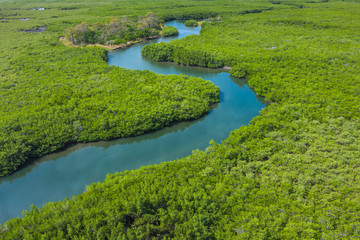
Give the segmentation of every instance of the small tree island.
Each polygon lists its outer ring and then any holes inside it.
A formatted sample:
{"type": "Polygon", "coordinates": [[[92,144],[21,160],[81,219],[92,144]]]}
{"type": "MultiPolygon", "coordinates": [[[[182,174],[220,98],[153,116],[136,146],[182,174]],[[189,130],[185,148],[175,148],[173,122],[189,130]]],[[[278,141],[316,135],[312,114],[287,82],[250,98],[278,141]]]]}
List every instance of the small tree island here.
{"type": "Polygon", "coordinates": [[[165,27],[162,29],[161,36],[165,37],[174,36],[178,36],[179,34],[179,33],[178,29],[172,26],[168,26],[166,27],[165,27]]]}
{"type": "Polygon", "coordinates": [[[197,27],[198,26],[198,22],[195,20],[189,20],[185,21],[185,26],[192,27],[197,27]]]}

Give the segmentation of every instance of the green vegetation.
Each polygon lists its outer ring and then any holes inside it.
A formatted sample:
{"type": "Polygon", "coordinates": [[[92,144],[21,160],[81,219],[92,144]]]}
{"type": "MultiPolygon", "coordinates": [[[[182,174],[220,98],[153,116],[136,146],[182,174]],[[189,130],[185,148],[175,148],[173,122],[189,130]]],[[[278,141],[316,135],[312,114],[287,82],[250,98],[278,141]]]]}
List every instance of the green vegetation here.
{"type": "MultiPolygon", "coordinates": [[[[19,9],[9,3],[2,5],[0,27],[1,35],[0,90],[0,176],[8,175],[26,163],[45,154],[56,151],[74,143],[104,140],[138,135],[164,127],[176,122],[198,118],[210,110],[209,105],[219,101],[219,89],[209,82],[191,77],[157,75],[147,71],[131,71],[107,65],[107,52],[99,48],[70,48],[63,45],[58,39],[64,35],[67,29],[84,27],[85,38],[81,41],[99,41],[95,37],[90,40],[90,36],[97,36],[89,33],[94,26],[99,26],[98,22],[106,22],[103,26],[108,32],[113,32],[114,28],[133,24],[130,20],[121,22],[117,18],[92,16],[80,18],[74,11],[81,13],[83,9],[62,10],[62,5],[50,8],[44,5],[39,6],[32,4],[24,5],[19,9]],[[39,32],[25,31],[39,28],[44,27],[46,31],[39,32]],[[46,10],[27,10],[43,6],[46,10]]],[[[129,19],[137,19],[136,25],[158,22],[152,14],[148,14],[143,17],[128,16],[129,19]]],[[[113,39],[104,37],[104,42],[113,39]]]]}
{"type": "Polygon", "coordinates": [[[197,27],[198,25],[197,21],[192,19],[193,20],[189,20],[185,21],[185,26],[193,27],[197,27]]]}
{"type": "MultiPolygon", "coordinates": [[[[355,239],[360,237],[360,191],[359,187],[360,165],[360,101],[359,56],[360,6],[358,1],[259,1],[229,2],[206,1],[182,2],[182,13],[171,10],[172,4],[166,12],[158,8],[159,14],[164,19],[178,18],[199,19],[193,15],[211,17],[221,14],[221,21],[204,22],[200,36],[190,36],[182,40],[152,45],[143,51],[145,55],[159,61],[172,61],[182,64],[212,67],[231,66],[233,75],[248,78],[250,86],[271,103],[249,125],[233,131],[224,143],[211,145],[206,151],[196,151],[189,157],[176,161],[111,175],[102,183],[94,183],[81,195],[57,203],[49,203],[38,209],[34,207],[21,219],[12,219],[2,226],[0,236],[6,239],[78,239],[259,239],[355,239]]],[[[44,64],[57,73],[66,72],[68,85],[82,76],[86,79],[87,74],[103,76],[108,69],[125,74],[148,74],[157,79],[163,77],[146,72],[135,72],[106,67],[104,63],[98,68],[99,58],[103,57],[102,51],[97,49],[66,49],[53,38],[35,39],[45,45],[38,49],[35,41],[25,38],[21,45],[29,44],[19,52],[17,58],[12,53],[4,60],[12,63],[2,65],[2,77],[10,76],[8,81],[2,80],[2,101],[1,121],[9,115],[15,106],[29,103],[23,100],[30,89],[41,90],[42,83],[48,74],[40,78],[41,72],[35,73],[44,64]],[[82,60],[77,69],[91,69],[91,73],[85,70],[76,75],[73,69],[59,66],[51,62],[51,49],[71,54],[67,58],[72,67],[72,58],[83,56],[84,52],[97,55],[89,58],[94,62],[82,60]],[[16,96],[19,100],[13,103],[8,96],[16,96]],[[35,85],[31,89],[24,83],[35,85]],[[31,62],[33,70],[28,69],[31,62]],[[40,54],[46,48],[45,55],[40,54]]],[[[17,115],[19,119],[31,119],[24,107],[22,114],[17,115]]],[[[27,36],[34,33],[16,33],[8,36],[27,36]]],[[[54,78],[53,87],[61,83],[54,78]]],[[[102,96],[105,102],[108,93],[104,92],[102,96]]],[[[45,110],[41,109],[33,112],[41,114],[45,110]]],[[[47,115],[49,120],[61,120],[47,115]]],[[[9,121],[6,130],[14,125],[9,121]]],[[[142,6],[150,7],[146,1],[142,6]]]]}
{"type": "Polygon", "coordinates": [[[33,54],[41,55],[43,60],[51,58],[51,62],[38,63],[34,64],[32,57],[22,57],[12,60],[16,65],[27,70],[25,74],[17,79],[18,83],[7,91],[6,98],[2,99],[8,103],[1,106],[1,130],[0,134],[2,145],[0,163],[2,175],[10,173],[27,160],[62,148],[72,143],[105,140],[121,137],[126,137],[138,135],[167,126],[174,122],[198,118],[211,109],[208,104],[218,101],[219,90],[210,83],[197,78],[182,76],[165,76],[157,75],[148,71],[132,71],[108,66],[106,62],[106,51],[99,49],[70,49],[59,51],[55,48],[51,51],[33,50],[33,54]],[[82,62],[87,62],[87,67],[83,66],[82,62]]]}
{"type": "Polygon", "coordinates": [[[109,45],[120,44],[135,40],[140,38],[141,39],[151,37],[159,37],[161,26],[159,20],[153,13],[149,13],[144,16],[140,16],[136,22],[128,20],[126,16],[125,16],[120,19],[114,17],[107,23],[103,24],[97,22],[91,25],[85,22],[73,27],[66,29],[65,38],[69,41],[74,45],[83,44],[93,44],[98,43],[104,45],[109,45]]]}
{"type": "Polygon", "coordinates": [[[154,61],[165,62],[174,62],[178,64],[186,65],[191,66],[196,66],[212,68],[218,68],[224,66],[224,61],[221,54],[215,53],[210,52],[205,49],[201,48],[195,50],[188,48],[184,46],[179,46],[177,42],[172,42],[167,44],[165,43],[154,44],[148,45],[143,47],[141,52],[142,56],[146,57],[154,61]]]}
{"type": "Polygon", "coordinates": [[[178,29],[172,26],[166,26],[168,27],[164,27],[162,30],[161,35],[164,37],[173,36],[177,36],[179,35],[179,31],[177,30],[178,29]]]}

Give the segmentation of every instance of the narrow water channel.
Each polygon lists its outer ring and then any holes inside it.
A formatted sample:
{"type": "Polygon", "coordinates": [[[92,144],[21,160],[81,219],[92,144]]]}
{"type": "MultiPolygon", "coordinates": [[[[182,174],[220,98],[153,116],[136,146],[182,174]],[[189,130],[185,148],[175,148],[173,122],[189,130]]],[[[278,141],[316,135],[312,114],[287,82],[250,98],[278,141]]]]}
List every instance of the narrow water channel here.
{"type": "Polygon", "coordinates": [[[153,42],[166,41],[185,37],[191,34],[199,34],[200,28],[186,28],[183,23],[174,21],[167,24],[178,28],[180,33],[179,37],[160,39],[136,45],[124,50],[120,50],[109,53],[109,64],[130,69],[148,70],[163,74],[184,74],[203,78],[211,81],[221,89],[221,101],[207,115],[195,121],[180,123],[149,134],[137,137],[85,144],[78,144],[63,151],[45,156],[27,167],[8,177],[0,178],[0,224],[14,217],[20,217],[23,209],[28,210],[32,204],[39,206],[47,202],[56,201],[79,194],[85,190],[86,185],[103,180],[107,173],[111,173],[139,168],[146,165],[156,164],[181,158],[191,154],[192,150],[197,149],[204,150],[212,139],[219,143],[227,137],[231,131],[249,123],[252,118],[257,115],[264,106],[263,100],[255,95],[247,85],[245,80],[233,78],[225,71],[181,66],[168,63],[153,63],[142,58],[140,52],[142,47],[153,42]]]}

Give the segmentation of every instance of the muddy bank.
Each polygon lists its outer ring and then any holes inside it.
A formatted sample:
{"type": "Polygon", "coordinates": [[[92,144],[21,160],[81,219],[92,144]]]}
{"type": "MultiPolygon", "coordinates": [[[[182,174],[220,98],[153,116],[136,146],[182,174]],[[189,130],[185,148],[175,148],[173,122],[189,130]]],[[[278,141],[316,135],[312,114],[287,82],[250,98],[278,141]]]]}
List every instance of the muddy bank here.
{"type": "Polygon", "coordinates": [[[145,38],[141,39],[138,39],[134,41],[128,41],[127,43],[110,45],[96,44],[82,44],[76,45],[72,44],[72,42],[66,39],[64,38],[66,37],[60,37],[59,40],[60,41],[66,46],[71,47],[99,47],[104,48],[108,50],[115,50],[124,49],[139,43],[146,42],[144,41],[160,38],[160,36],[154,36],[152,37],[145,38]]]}

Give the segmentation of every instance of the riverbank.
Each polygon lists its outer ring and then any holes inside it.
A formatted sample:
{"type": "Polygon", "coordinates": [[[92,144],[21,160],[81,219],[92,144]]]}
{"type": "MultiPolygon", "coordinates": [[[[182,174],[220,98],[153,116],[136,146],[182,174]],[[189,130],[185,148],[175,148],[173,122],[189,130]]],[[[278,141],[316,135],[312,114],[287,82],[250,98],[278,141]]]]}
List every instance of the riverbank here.
{"type": "MultiPolygon", "coordinates": [[[[197,95],[196,86],[200,87],[198,82],[191,83],[188,78],[184,83],[178,82],[171,84],[171,76],[184,74],[181,79],[188,75],[195,77],[200,77],[211,81],[222,90],[221,102],[212,107],[210,113],[196,120],[177,123],[142,136],[114,140],[75,145],[65,150],[44,157],[2,181],[0,189],[0,195],[9,197],[0,200],[0,215],[4,221],[14,217],[21,216],[21,211],[28,208],[32,204],[38,207],[47,202],[56,201],[79,194],[84,191],[86,185],[103,180],[106,174],[121,171],[137,169],[143,166],[150,165],[182,158],[191,154],[194,149],[205,150],[209,145],[209,141],[221,142],[229,135],[230,131],[247,124],[263,108],[263,104],[259,101],[254,93],[242,82],[236,81],[226,72],[221,69],[211,69],[195,67],[178,66],[174,64],[148,62],[140,54],[141,48],[150,42],[144,42],[121,51],[111,51],[108,55],[108,64],[130,69],[146,70],[166,75],[160,80],[161,86],[153,85],[143,89],[147,92],[157,89],[166,89],[167,94],[180,97],[178,93],[185,90],[186,85],[191,86],[192,92],[197,95]],[[243,114],[233,114],[239,111],[243,114]]],[[[176,37],[165,38],[157,41],[169,41],[173,39],[185,37],[189,34],[198,34],[199,29],[186,29],[176,37]]],[[[146,79],[142,78],[125,82],[129,84],[124,89],[125,93],[130,86],[146,79]]],[[[173,21],[174,26],[180,30],[183,24],[173,21]]],[[[174,105],[175,108],[183,107],[190,101],[186,100],[180,105],[174,105]]],[[[86,52],[94,49],[89,48],[77,49],[86,52]]],[[[159,118],[153,121],[159,121],[160,111],[155,115],[159,118]]],[[[115,103],[113,99],[119,98],[123,93],[111,100],[115,103]]],[[[109,86],[108,82],[102,86],[109,86]]],[[[108,87],[112,89],[113,85],[108,87]]]]}
{"type": "Polygon", "coordinates": [[[85,47],[100,47],[109,50],[118,50],[127,48],[139,43],[160,38],[162,36],[153,36],[151,37],[138,39],[134,41],[128,41],[127,43],[110,45],[96,44],[87,44],[75,45],[70,41],[65,39],[65,37],[60,37],[59,39],[60,43],[61,41],[65,46],[74,48],[85,47]]]}
{"type": "MultiPolygon", "coordinates": [[[[138,39],[125,45],[100,47],[71,47],[56,46],[53,41],[50,45],[42,44],[36,48],[27,49],[27,54],[12,61],[12,66],[18,70],[28,70],[29,75],[21,74],[25,78],[17,83],[17,87],[27,89],[26,94],[22,94],[22,103],[27,104],[27,108],[21,108],[21,105],[16,105],[17,92],[13,91],[7,95],[7,99],[13,99],[0,107],[3,111],[2,124],[19,126],[1,134],[0,138],[6,147],[2,148],[0,159],[0,176],[9,175],[24,165],[31,159],[36,159],[49,153],[57,151],[71,144],[79,142],[90,142],[136,136],[152,131],[157,130],[176,122],[196,119],[209,112],[211,103],[219,101],[219,89],[210,83],[198,78],[179,76],[163,76],[148,72],[133,71],[111,67],[106,63],[109,50],[119,48],[125,48],[149,39],[154,39],[159,36],[138,39]],[[19,139],[15,144],[7,144],[20,130],[19,139]],[[30,147],[24,148],[23,142],[27,143],[30,147]],[[31,117],[24,119],[31,111],[31,117]],[[33,110],[39,108],[43,109],[41,111],[33,110]],[[56,123],[51,119],[59,119],[56,123]],[[15,151],[21,153],[14,156],[15,151]],[[36,91],[31,88],[36,85],[36,91]],[[6,112],[11,108],[11,114],[6,112]],[[47,61],[40,61],[38,57],[47,61]],[[84,67],[84,62],[89,63],[84,67]],[[48,129],[49,133],[42,129],[48,129]]],[[[66,44],[72,45],[62,39],[66,44]]],[[[126,62],[131,61],[127,57],[126,62]]]]}

